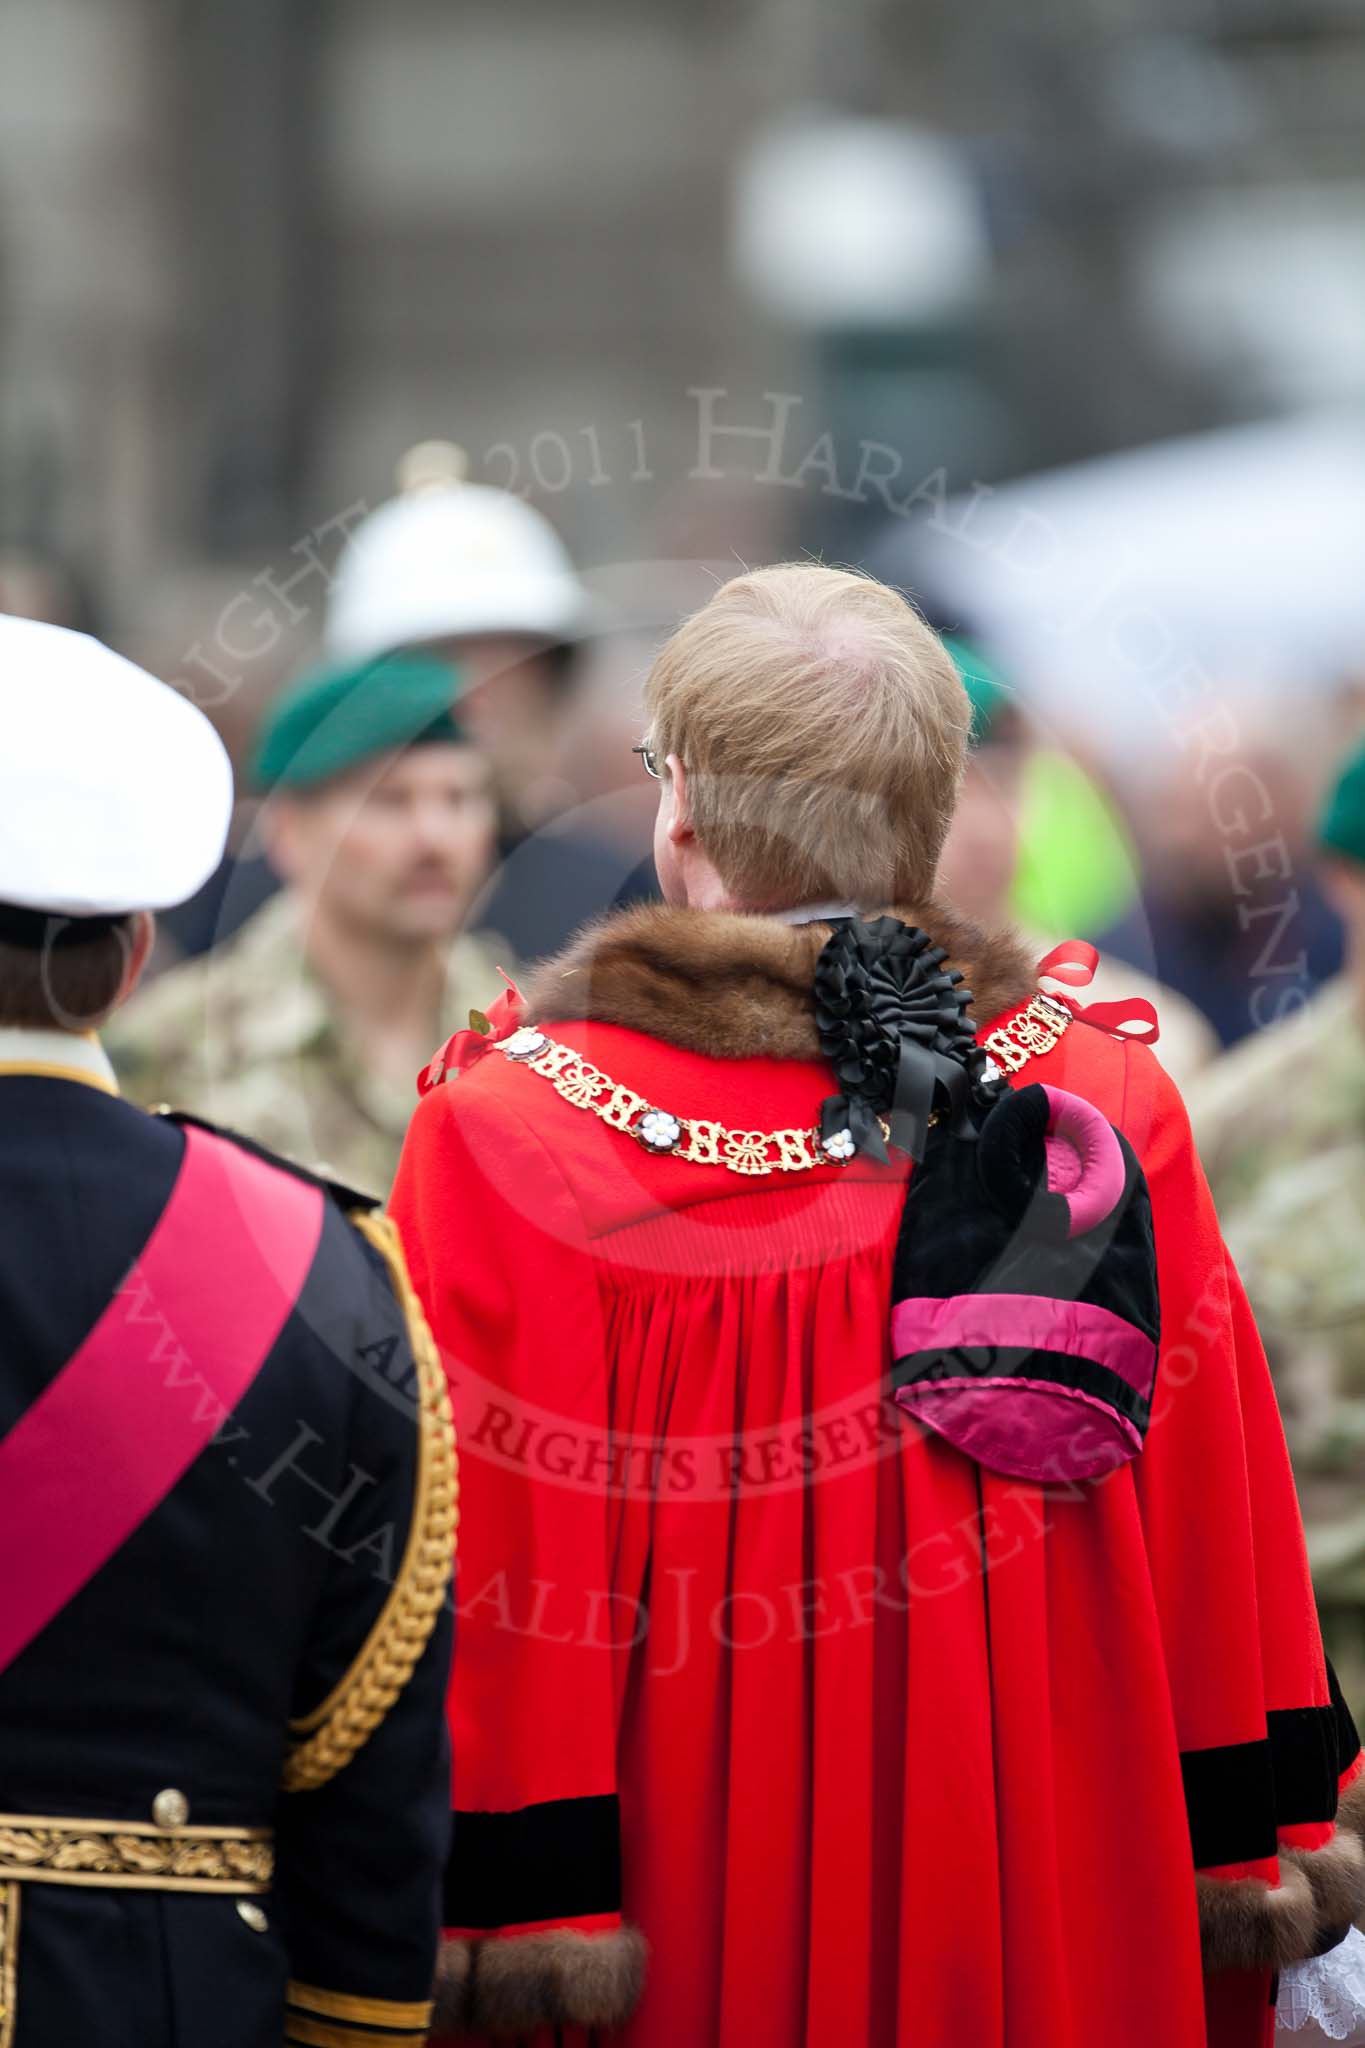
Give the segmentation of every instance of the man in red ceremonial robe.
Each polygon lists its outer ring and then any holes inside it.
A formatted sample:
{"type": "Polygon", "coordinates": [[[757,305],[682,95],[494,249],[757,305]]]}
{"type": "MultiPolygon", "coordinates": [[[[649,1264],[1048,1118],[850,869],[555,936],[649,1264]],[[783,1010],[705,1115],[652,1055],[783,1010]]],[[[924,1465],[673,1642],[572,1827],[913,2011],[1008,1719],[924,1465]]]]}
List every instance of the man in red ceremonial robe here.
{"type": "Polygon", "coordinates": [[[1339,1940],[1362,1904],[1358,1742],[1323,1660],[1285,1452],[1259,1342],[1221,1238],[1178,1095],[1150,1053],[1039,993],[1027,954],[932,902],[932,883],[968,744],[969,706],[950,659],[898,595],[856,575],[803,564],[737,577],[674,634],[648,678],[645,765],[661,782],[656,858],[667,904],[610,916],[432,1060],[396,1186],[393,1209],[450,1376],[462,1442],[464,1515],[451,1712],[456,1813],[437,2028],[451,2038],[707,2048],[1260,2048],[1271,2036],[1276,1971],[1339,1940]],[[1088,1099],[1129,1140],[1151,1191],[1162,1333],[1145,1447],[1104,1479],[1045,1486],[999,1476],[904,1414],[889,1399],[891,1275],[909,1160],[880,1161],[820,1118],[831,1088],[811,988],[831,921],[887,910],[943,948],[973,994],[968,1018],[1014,1087],[1040,1081],[1088,1099]]]}

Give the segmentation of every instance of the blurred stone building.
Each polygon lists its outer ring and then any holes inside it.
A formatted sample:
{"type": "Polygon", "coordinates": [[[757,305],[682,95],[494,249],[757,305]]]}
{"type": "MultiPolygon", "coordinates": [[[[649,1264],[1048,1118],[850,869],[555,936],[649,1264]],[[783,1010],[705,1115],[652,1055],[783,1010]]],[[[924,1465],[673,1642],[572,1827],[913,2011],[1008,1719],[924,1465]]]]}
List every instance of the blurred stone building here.
{"type": "MultiPolygon", "coordinates": [[[[697,387],[725,388],[730,418],[762,419],[765,390],[802,393],[809,441],[828,426],[838,447],[867,435],[984,478],[1319,396],[1340,397],[1365,362],[1364,16],[1347,0],[1068,0],[1022,10],[1001,0],[689,0],[464,0],[0,0],[0,549],[52,552],[82,571],[105,630],[170,673],[226,602],[272,575],[274,628],[254,628],[265,669],[309,636],[319,593],[299,544],[389,491],[400,451],[431,434],[461,442],[476,476],[530,490],[590,565],[820,541],[822,505],[756,486],[753,450],[727,443],[742,477],[697,502],[697,387]],[[837,305],[798,320],[735,263],[734,193],[756,140],[800,116],[808,127],[849,115],[912,125],[951,144],[988,254],[975,288],[922,318],[837,305]]],[[[845,224],[855,243],[864,218],[855,194],[845,224]]]]}

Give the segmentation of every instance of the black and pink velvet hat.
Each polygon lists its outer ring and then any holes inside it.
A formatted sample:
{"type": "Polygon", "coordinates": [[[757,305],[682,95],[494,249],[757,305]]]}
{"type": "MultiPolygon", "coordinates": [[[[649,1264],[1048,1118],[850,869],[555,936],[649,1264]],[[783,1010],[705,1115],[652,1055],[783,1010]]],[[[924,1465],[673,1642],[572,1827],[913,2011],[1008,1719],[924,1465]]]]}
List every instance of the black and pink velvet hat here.
{"type": "Polygon", "coordinates": [[[891,1327],[894,1399],[903,1410],[994,1472],[1040,1482],[1098,1478],[1139,1453],[1149,1422],[1160,1324],[1149,1195],[1130,1145],[1094,1106],[1070,1092],[1036,1083],[1012,1093],[977,1042],[966,1012],[971,996],[923,929],[885,918],[839,920],[817,964],[814,990],[818,1033],[841,1087],[820,1112],[822,1137],[844,1134],[856,1149],[886,1159],[888,1137],[914,1160],[895,1256],[891,1327]]]}
{"type": "Polygon", "coordinates": [[[895,1259],[891,1324],[894,1398],[900,1407],[993,1472],[1040,1482],[1099,1478],[1140,1452],[1150,1418],[1159,1329],[1156,1269],[1148,1189],[1131,1147],[1094,1106],[1067,1091],[1035,1084],[1003,1096],[985,1116],[974,1144],[935,1132],[908,1189],[895,1259]]]}

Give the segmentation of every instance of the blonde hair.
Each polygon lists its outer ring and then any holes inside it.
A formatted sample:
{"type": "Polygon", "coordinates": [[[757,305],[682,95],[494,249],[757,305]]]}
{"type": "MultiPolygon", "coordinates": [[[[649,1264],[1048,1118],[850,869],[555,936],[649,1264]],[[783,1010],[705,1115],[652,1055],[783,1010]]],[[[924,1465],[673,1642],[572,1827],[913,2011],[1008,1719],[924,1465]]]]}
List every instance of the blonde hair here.
{"type": "Polygon", "coordinates": [[[901,596],[868,576],[813,564],[786,563],[734,577],[679,627],[661,650],[644,685],[652,748],[661,760],[675,754],[686,768],[690,815],[699,843],[737,904],[757,911],[830,900],[870,907],[921,902],[930,891],[964,765],[971,720],[968,695],[940,639],[901,596]]]}

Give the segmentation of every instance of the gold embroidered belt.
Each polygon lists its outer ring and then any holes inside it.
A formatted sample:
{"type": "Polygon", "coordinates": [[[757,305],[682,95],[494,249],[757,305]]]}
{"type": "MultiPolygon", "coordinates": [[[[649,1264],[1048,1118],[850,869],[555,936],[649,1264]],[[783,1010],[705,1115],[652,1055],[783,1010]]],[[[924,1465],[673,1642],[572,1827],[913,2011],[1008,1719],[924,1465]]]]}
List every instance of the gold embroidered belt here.
{"type": "Polygon", "coordinates": [[[265,1828],[191,1826],[165,1827],[142,1823],[0,1814],[0,1885],[13,1881],[187,1892],[260,1893],[270,1890],[274,1866],[273,1830],[265,1828]]]}

